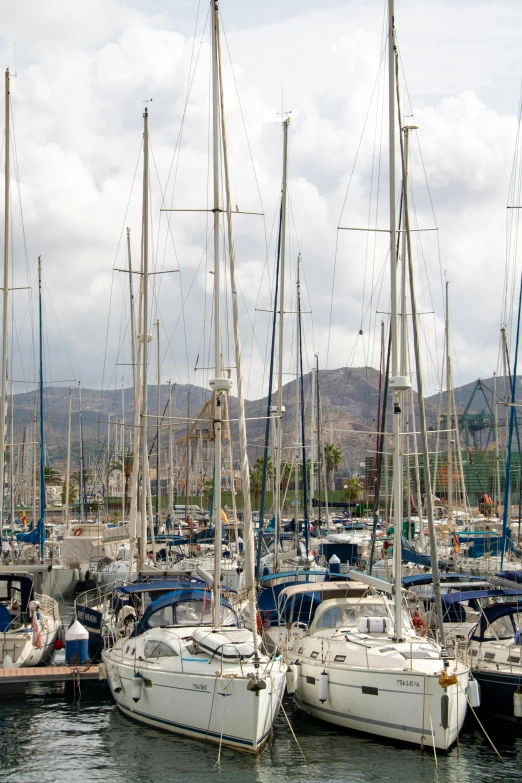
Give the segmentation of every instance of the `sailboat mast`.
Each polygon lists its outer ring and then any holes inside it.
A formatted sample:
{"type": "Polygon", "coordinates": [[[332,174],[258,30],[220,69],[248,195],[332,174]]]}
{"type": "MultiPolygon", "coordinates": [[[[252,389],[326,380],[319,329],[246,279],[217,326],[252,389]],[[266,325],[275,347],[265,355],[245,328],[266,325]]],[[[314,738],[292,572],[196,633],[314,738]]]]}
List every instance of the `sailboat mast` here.
{"type": "MultiPolygon", "coordinates": [[[[306,558],[308,559],[309,553],[309,529],[308,496],[307,461],[306,456],[305,421],[304,385],[303,368],[302,331],[301,296],[300,282],[299,255],[298,262],[297,294],[298,314],[298,338],[299,354],[298,377],[296,381],[300,388],[301,436],[302,459],[303,505],[303,514],[306,558]]],[[[299,528],[296,515],[296,532],[299,528]]],[[[295,468],[297,469],[298,460],[295,468]]]]}
{"type": "Polygon", "coordinates": [[[69,535],[70,509],[70,470],[71,448],[71,430],[72,408],[72,389],[69,387],[68,412],[68,425],[67,448],[66,473],[65,502],[65,536],[69,535]]]}
{"type": "Polygon", "coordinates": [[[218,46],[218,0],[211,0],[212,18],[212,92],[213,172],[213,201],[214,303],[214,378],[210,385],[214,390],[214,525],[215,536],[214,557],[214,627],[219,627],[221,623],[221,570],[222,548],[221,512],[221,459],[222,419],[221,398],[224,391],[221,363],[220,338],[220,256],[219,252],[221,207],[220,202],[220,152],[219,139],[220,127],[218,46]]]}
{"type": "Polygon", "coordinates": [[[395,127],[396,118],[395,107],[396,96],[395,73],[395,53],[396,49],[394,17],[394,0],[388,0],[388,51],[389,93],[389,192],[391,296],[391,360],[393,404],[393,494],[394,498],[393,517],[394,526],[393,569],[395,581],[395,635],[397,640],[401,639],[403,634],[401,588],[402,563],[401,550],[402,520],[403,502],[402,447],[400,431],[401,417],[401,393],[404,387],[404,378],[398,379],[399,367],[398,314],[397,303],[397,239],[396,216],[395,127]]]}
{"type": "MultiPolygon", "coordinates": [[[[441,644],[444,645],[444,633],[440,579],[434,518],[433,501],[425,410],[422,366],[421,361],[417,310],[409,217],[408,201],[407,163],[406,156],[408,148],[407,143],[403,144],[401,134],[401,152],[403,180],[403,196],[409,278],[410,284],[410,298],[413,329],[415,361],[417,382],[417,393],[424,468],[424,475],[431,561],[433,581],[433,589],[441,644]]],[[[402,129],[406,142],[410,131],[416,129],[416,126],[407,126],[402,129]]],[[[400,119],[400,105],[398,100],[399,108],[399,121],[400,119]]]]}
{"type": "Polygon", "coordinates": [[[40,414],[40,518],[39,522],[40,526],[39,545],[41,562],[44,558],[45,522],[45,477],[44,473],[45,455],[44,428],[44,406],[43,383],[43,349],[42,296],[41,271],[41,256],[38,257],[38,281],[39,303],[39,349],[40,353],[39,358],[39,378],[40,414]]]}
{"type": "Polygon", "coordinates": [[[0,481],[1,485],[0,508],[0,536],[3,540],[5,481],[6,437],[7,402],[7,357],[8,335],[8,302],[9,280],[9,233],[10,211],[10,74],[8,68],[5,73],[5,164],[4,187],[4,258],[2,326],[2,362],[0,400],[0,481]]]}
{"type": "MultiPolygon", "coordinates": [[[[299,479],[300,439],[300,324],[300,253],[297,260],[297,292],[298,308],[296,334],[296,377],[295,400],[295,469],[294,476],[295,498],[296,541],[296,546],[298,549],[299,533],[299,526],[298,522],[299,516],[299,479]]],[[[303,466],[303,472],[307,467],[303,466]]]]}
{"type": "Polygon", "coordinates": [[[148,473],[147,422],[147,381],[148,359],[148,345],[149,339],[148,328],[148,204],[149,162],[149,146],[148,113],[146,108],[143,115],[144,125],[144,135],[143,146],[144,152],[143,175],[142,247],[142,293],[143,309],[142,332],[141,338],[142,342],[142,384],[141,417],[142,478],[141,507],[141,523],[140,554],[142,566],[145,561],[147,546],[147,515],[148,473]]]}
{"type": "Polygon", "coordinates": [[[282,191],[281,220],[280,268],[279,287],[279,323],[278,346],[278,395],[276,425],[276,445],[277,449],[275,471],[275,489],[276,493],[275,502],[275,538],[274,553],[275,561],[274,566],[277,571],[277,561],[279,549],[281,529],[281,500],[280,496],[281,488],[282,435],[282,415],[284,410],[282,402],[283,382],[284,319],[285,269],[286,229],[287,195],[288,153],[288,128],[291,120],[288,118],[283,121],[284,142],[283,147],[283,168],[282,191]]]}
{"type": "Polygon", "coordinates": [[[312,368],[310,372],[310,385],[311,389],[310,402],[310,513],[313,518],[314,482],[314,474],[315,468],[314,464],[315,454],[315,426],[314,422],[315,408],[315,378],[314,369],[312,368]]]}
{"type": "Polygon", "coordinates": [[[33,436],[32,455],[32,529],[36,528],[37,520],[36,502],[37,492],[37,456],[38,452],[37,447],[37,425],[36,421],[37,405],[37,399],[35,394],[33,405],[33,425],[32,432],[33,436]]]}
{"type": "Polygon", "coordinates": [[[447,397],[446,401],[447,405],[447,463],[448,467],[447,484],[447,497],[448,517],[450,524],[453,517],[453,467],[452,444],[452,433],[453,429],[452,424],[451,383],[451,363],[450,350],[449,327],[449,282],[446,282],[446,296],[445,329],[446,353],[446,391],[447,397]]]}
{"type": "Polygon", "coordinates": [[[131,359],[133,378],[133,388],[136,388],[136,334],[135,311],[134,295],[133,290],[132,267],[130,240],[130,228],[127,228],[127,251],[128,259],[129,281],[130,311],[131,352],[131,359]]]}
{"type": "Polygon", "coordinates": [[[501,502],[500,462],[499,449],[498,422],[498,410],[497,387],[497,373],[493,371],[493,398],[494,430],[495,450],[496,480],[495,503],[498,515],[500,514],[501,502]]]}
{"type": "Polygon", "coordinates": [[[316,394],[316,405],[317,447],[317,481],[318,503],[318,528],[321,529],[321,472],[322,468],[321,451],[321,422],[320,399],[319,363],[319,353],[315,354],[316,362],[315,374],[316,394]]]}
{"type": "MultiPolygon", "coordinates": [[[[14,522],[15,516],[15,458],[14,435],[14,403],[13,380],[11,377],[10,382],[10,438],[9,436],[10,444],[9,477],[9,481],[10,491],[9,495],[10,499],[10,514],[11,526],[14,522]]],[[[11,351],[11,355],[13,355],[13,351],[11,351]]]]}
{"type": "MultiPolygon", "coordinates": [[[[243,381],[241,341],[239,327],[238,288],[235,269],[235,247],[233,231],[230,183],[222,72],[219,27],[215,29],[217,36],[222,138],[228,235],[230,280],[232,297],[232,306],[237,385],[238,389],[237,400],[241,469],[244,511],[244,526],[243,531],[245,547],[245,586],[248,592],[249,613],[252,618],[256,616],[255,587],[255,565],[254,536],[250,488],[250,476],[247,449],[247,440],[243,381]]],[[[228,428],[230,456],[231,484],[234,512],[234,520],[237,542],[237,519],[234,487],[231,434],[229,421],[228,428]]],[[[253,623],[254,659],[258,658],[258,640],[255,623],[253,623]]],[[[227,414],[230,421],[229,396],[227,394],[227,414]]]]}
{"type": "Polygon", "coordinates": [[[274,294],[274,305],[272,313],[272,329],[268,385],[267,402],[267,411],[265,427],[265,436],[263,454],[263,463],[261,492],[259,512],[258,541],[256,568],[257,577],[261,577],[261,560],[263,544],[263,537],[265,502],[268,465],[268,454],[270,439],[271,422],[273,414],[272,398],[273,392],[274,361],[277,318],[277,313],[281,236],[281,208],[280,210],[276,262],[274,294]]]}
{"type": "Polygon", "coordinates": [[[157,473],[156,496],[156,519],[159,533],[160,516],[161,494],[160,474],[161,464],[161,412],[160,408],[161,404],[161,396],[160,375],[161,367],[160,344],[160,324],[159,319],[156,321],[157,337],[157,473]]]}
{"type": "Polygon", "coordinates": [[[174,511],[174,501],[173,482],[174,478],[173,473],[173,432],[172,409],[172,386],[169,380],[169,409],[168,407],[169,414],[168,437],[168,468],[169,482],[168,486],[169,496],[168,514],[173,515],[174,511]]]}
{"type": "Polygon", "coordinates": [[[122,496],[122,524],[124,523],[126,510],[125,507],[125,406],[124,385],[122,380],[122,408],[121,431],[121,452],[122,496]]]}
{"type": "Polygon", "coordinates": [[[80,443],[80,462],[79,485],[79,522],[83,522],[84,506],[84,484],[85,480],[84,459],[83,437],[82,420],[81,384],[81,382],[78,382],[79,425],[80,443]]]}

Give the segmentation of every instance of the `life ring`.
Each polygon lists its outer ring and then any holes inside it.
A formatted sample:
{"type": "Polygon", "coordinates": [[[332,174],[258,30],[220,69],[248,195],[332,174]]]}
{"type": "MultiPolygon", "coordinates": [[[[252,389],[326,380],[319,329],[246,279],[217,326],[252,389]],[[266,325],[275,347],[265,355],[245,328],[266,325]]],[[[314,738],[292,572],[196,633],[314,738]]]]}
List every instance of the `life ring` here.
{"type": "Polygon", "coordinates": [[[200,545],[196,545],[195,547],[195,551],[198,552],[202,551],[201,550],[201,546],[200,545]]]}
{"type": "Polygon", "coordinates": [[[75,537],[80,536],[82,535],[83,531],[81,528],[77,528],[74,532],[73,534],[75,537]]]}
{"type": "Polygon", "coordinates": [[[416,611],[412,617],[412,624],[415,630],[421,631],[421,636],[425,636],[427,632],[428,628],[426,623],[422,617],[416,611]]]}

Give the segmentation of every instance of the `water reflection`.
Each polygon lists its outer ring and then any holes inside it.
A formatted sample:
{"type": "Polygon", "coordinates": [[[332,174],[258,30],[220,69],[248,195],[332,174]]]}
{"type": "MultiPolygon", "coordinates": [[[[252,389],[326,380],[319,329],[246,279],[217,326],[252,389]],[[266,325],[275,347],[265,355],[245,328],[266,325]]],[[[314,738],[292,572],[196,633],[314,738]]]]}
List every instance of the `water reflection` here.
{"type": "Polygon", "coordinates": [[[223,748],[219,767],[217,747],[185,739],[136,723],[120,714],[108,696],[96,697],[85,687],[80,707],[66,699],[62,687],[32,686],[27,699],[0,702],[0,780],[4,783],[202,783],[221,780],[230,783],[375,783],[514,783],[522,780],[522,728],[493,725],[487,727],[505,762],[500,761],[473,719],[467,722],[458,747],[445,756],[438,755],[438,770],[431,752],[421,755],[420,751],[351,734],[310,718],[294,708],[289,700],[285,701],[286,709],[306,758],[305,763],[282,714],[278,718],[273,739],[258,759],[223,748]]]}

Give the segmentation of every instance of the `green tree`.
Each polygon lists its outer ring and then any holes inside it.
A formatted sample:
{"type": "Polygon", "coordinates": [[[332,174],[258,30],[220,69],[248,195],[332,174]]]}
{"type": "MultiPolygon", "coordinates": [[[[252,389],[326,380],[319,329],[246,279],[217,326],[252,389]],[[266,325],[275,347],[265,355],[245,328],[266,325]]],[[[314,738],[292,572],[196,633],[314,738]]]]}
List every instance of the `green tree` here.
{"type": "MultiPolygon", "coordinates": [[[[268,457],[267,462],[267,489],[272,487],[272,479],[275,472],[272,459],[269,455],[268,457]]],[[[259,470],[262,477],[263,470],[263,466],[264,458],[260,457],[255,460],[253,470],[259,470]]]]}
{"type": "MultiPolygon", "coordinates": [[[[109,466],[109,474],[113,472],[123,472],[125,484],[124,485],[124,506],[127,511],[128,509],[128,499],[130,487],[130,483],[134,467],[134,456],[132,451],[127,451],[123,456],[123,460],[114,460],[109,466]]],[[[92,480],[92,476],[87,477],[87,473],[84,481],[87,482],[92,480]]]]}
{"type": "Polygon", "coordinates": [[[93,481],[93,474],[89,470],[85,469],[82,471],[78,471],[71,474],[71,479],[79,485],[81,476],[83,476],[83,482],[84,486],[89,483],[93,481]]]}
{"type": "Polygon", "coordinates": [[[64,506],[73,504],[77,502],[78,498],[78,489],[77,484],[71,483],[69,487],[69,498],[67,501],[66,494],[66,487],[65,482],[62,486],[61,495],[61,501],[64,506]]]}
{"type": "Polygon", "coordinates": [[[332,443],[326,443],[324,446],[324,455],[326,471],[327,485],[331,486],[331,480],[332,472],[335,476],[335,471],[341,462],[343,457],[340,447],[332,443]]]}
{"type": "Polygon", "coordinates": [[[363,486],[357,477],[349,477],[344,483],[344,491],[343,495],[346,500],[350,503],[356,502],[360,497],[363,490],[363,486]]]}
{"type": "Polygon", "coordinates": [[[257,509],[258,506],[258,502],[261,495],[262,487],[262,470],[258,467],[254,467],[250,473],[250,490],[253,495],[254,499],[254,504],[257,509]]]}
{"type": "Polygon", "coordinates": [[[210,510],[210,503],[212,495],[213,489],[213,479],[207,479],[203,482],[202,495],[208,504],[210,510]]]}
{"type": "Polygon", "coordinates": [[[60,472],[48,465],[44,467],[44,481],[45,485],[54,485],[62,483],[62,478],[60,472]]]}

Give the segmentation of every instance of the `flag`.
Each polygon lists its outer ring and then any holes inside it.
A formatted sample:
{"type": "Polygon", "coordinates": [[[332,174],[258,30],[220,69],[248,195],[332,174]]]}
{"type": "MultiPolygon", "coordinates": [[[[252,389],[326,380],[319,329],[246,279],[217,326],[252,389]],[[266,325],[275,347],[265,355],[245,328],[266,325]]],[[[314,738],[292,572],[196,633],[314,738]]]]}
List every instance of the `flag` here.
{"type": "Polygon", "coordinates": [[[40,630],[38,623],[36,611],[35,609],[33,612],[32,622],[33,636],[32,640],[33,646],[39,649],[43,649],[43,645],[40,630]]]}
{"type": "Polygon", "coordinates": [[[224,510],[222,508],[221,510],[221,520],[224,524],[228,524],[229,522],[226,514],[224,510]]]}
{"type": "Polygon", "coordinates": [[[455,531],[453,533],[453,550],[456,555],[460,550],[460,543],[457,535],[455,531]]]}

